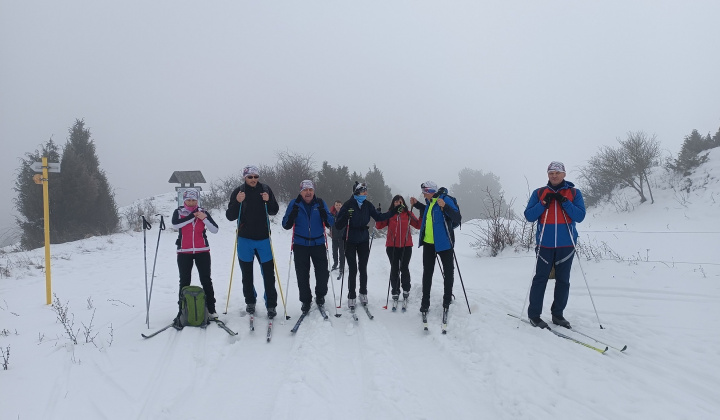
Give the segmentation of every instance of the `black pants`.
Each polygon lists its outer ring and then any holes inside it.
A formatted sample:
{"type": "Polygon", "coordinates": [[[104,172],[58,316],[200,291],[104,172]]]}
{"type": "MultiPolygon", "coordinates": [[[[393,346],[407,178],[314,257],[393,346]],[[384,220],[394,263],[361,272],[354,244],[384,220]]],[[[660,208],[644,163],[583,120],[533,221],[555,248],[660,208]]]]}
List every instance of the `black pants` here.
{"type": "Polygon", "coordinates": [[[408,266],[412,255],[412,246],[405,247],[387,247],[386,250],[390,263],[390,282],[393,295],[400,295],[400,286],[402,283],[402,290],[409,292],[411,287],[411,283],[410,274],[408,266]]]}
{"type": "MultiPolygon", "coordinates": [[[[332,243],[333,266],[338,266],[338,257],[340,257],[339,265],[341,273],[345,268],[345,250],[344,239],[339,238],[335,239],[333,236],[332,243]]],[[[341,234],[337,233],[338,237],[341,234]]]]}
{"type": "Polygon", "coordinates": [[[369,245],[369,241],[358,243],[351,243],[349,242],[345,244],[345,255],[347,259],[348,271],[348,299],[356,299],[356,280],[358,269],[360,273],[360,294],[367,294],[367,266],[370,252],[369,245]]]}
{"type": "Polygon", "coordinates": [[[295,245],[294,250],[295,268],[299,292],[300,301],[304,303],[310,303],[312,299],[312,294],[310,284],[310,266],[311,260],[314,268],[316,284],[315,289],[315,294],[319,302],[323,303],[328,290],[328,280],[329,276],[327,255],[325,246],[321,245],[311,246],[303,246],[295,245]]]}
{"type": "Polygon", "coordinates": [[[444,279],[443,307],[448,308],[452,299],[452,290],[454,279],[453,249],[436,252],[434,244],[430,244],[423,242],[423,293],[421,307],[429,308],[430,302],[430,295],[436,259],[436,255],[439,256],[444,279]]]}
{"type": "MultiPolygon", "coordinates": [[[[268,261],[260,264],[261,272],[263,279],[265,292],[266,304],[266,308],[275,308],[277,305],[277,292],[275,286],[274,261],[272,259],[268,261]]],[[[246,304],[255,304],[257,300],[253,280],[254,279],[253,270],[254,261],[246,262],[239,259],[239,264],[241,269],[242,275],[243,293],[246,304]]]]}
{"type": "Polygon", "coordinates": [[[214,291],[211,278],[211,259],[209,251],[199,253],[177,253],[177,261],[179,273],[179,298],[178,302],[180,309],[182,298],[180,292],[182,288],[191,284],[191,272],[194,263],[197,268],[202,287],[206,296],[206,306],[210,313],[215,313],[215,304],[216,300],[214,295],[214,291]]]}

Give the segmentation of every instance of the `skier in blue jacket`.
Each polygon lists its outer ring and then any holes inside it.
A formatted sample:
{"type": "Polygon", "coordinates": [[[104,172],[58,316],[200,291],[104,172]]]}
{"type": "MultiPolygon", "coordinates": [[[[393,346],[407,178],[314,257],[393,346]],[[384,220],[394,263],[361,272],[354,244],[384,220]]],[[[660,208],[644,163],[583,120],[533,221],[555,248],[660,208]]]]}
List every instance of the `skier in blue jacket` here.
{"type": "Polygon", "coordinates": [[[586,212],[581,192],[570,182],[565,180],[565,168],[562,162],[552,161],[548,167],[547,172],[549,181],[546,186],[536,189],[531,195],[524,213],[525,218],[530,222],[537,222],[536,242],[537,262],[529,296],[528,317],[533,326],[547,329],[548,325],[541,317],[544,294],[553,267],[555,275],[554,300],[551,307],[552,323],[571,329],[570,323],[563,317],[569,294],[571,265],[574,256],[577,237],[576,223],[584,221],[586,212]]]}
{"type": "Polygon", "coordinates": [[[310,260],[314,266],[316,284],[315,289],[316,303],[320,308],[324,305],[328,287],[328,280],[329,276],[325,229],[334,226],[334,218],[323,200],[315,196],[314,183],[310,180],[303,180],[300,186],[301,190],[297,198],[289,203],[282,222],[283,228],[287,230],[293,229],[293,249],[295,256],[295,268],[299,291],[299,297],[302,304],[301,312],[306,313],[311,309],[312,295],[310,284],[310,260]]]}
{"type": "Polygon", "coordinates": [[[421,190],[427,204],[422,204],[415,198],[411,197],[411,206],[419,209],[422,213],[422,224],[419,235],[419,246],[423,246],[423,272],[422,283],[423,293],[421,303],[420,312],[427,313],[430,305],[430,294],[436,259],[436,254],[441,261],[444,277],[443,308],[448,309],[452,299],[452,289],[454,281],[454,268],[453,257],[454,235],[452,228],[453,223],[460,224],[461,214],[453,199],[448,197],[446,188],[439,189],[434,181],[427,181],[421,184],[421,190]]]}

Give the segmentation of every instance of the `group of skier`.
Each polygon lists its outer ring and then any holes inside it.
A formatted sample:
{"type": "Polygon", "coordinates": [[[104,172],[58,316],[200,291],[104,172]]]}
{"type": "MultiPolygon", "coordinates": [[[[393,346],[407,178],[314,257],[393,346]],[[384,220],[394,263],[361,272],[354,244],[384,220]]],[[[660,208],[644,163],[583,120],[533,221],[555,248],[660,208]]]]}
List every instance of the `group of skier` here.
{"type": "MultiPolygon", "coordinates": [[[[371,240],[369,232],[372,218],[377,229],[387,228],[386,251],[390,265],[389,285],[395,309],[402,291],[404,309],[407,305],[411,284],[409,266],[413,245],[411,226],[419,230],[418,245],[423,248],[422,297],[419,308],[425,322],[430,306],[430,295],[436,260],[439,260],[444,282],[442,305],[445,315],[452,301],[455,266],[454,261],[454,228],[460,224],[461,214],[457,201],[433,181],[421,183],[422,202],[411,196],[409,207],[403,197],[397,194],[384,213],[367,200],[368,184],[356,182],[352,189],[352,196],[344,202],[336,200],[331,207],[316,195],[314,181],[304,180],[300,183],[298,196],[288,204],[281,224],[284,229],[293,231],[292,248],[302,313],[307,314],[312,307],[313,293],[310,278],[311,264],[315,274],[314,302],[324,314],[330,272],[328,268],[329,250],[328,234],[332,238],[333,270],[339,269],[343,280],[346,268],[348,277],[347,305],[353,312],[356,304],[367,305],[368,265],[371,240]],[[420,210],[420,217],[415,216],[413,209],[420,210]]],[[[552,162],[548,167],[548,184],[532,192],[525,211],[526,220],[537,223],[535,274],[532,281],[527,315],[533,326],[546,328],[547,324],[540,317],[545,289],[552,270],[556,280],[554,301],[551,310],[553,323],[570,328],[563,312],[568,300],[570,268],[577,238],[575,223],[584,220],[585,210],[581,192],[570,182],[565,181],[565,168],[561,162],[552,162]]],[[[272,320],[277,314],[276,267],[271,239],[270,218],[278,213],[279,206],[271,188],[259,181],[260,170],[250,164],[242,169],[244,182],[231,193],[225,217],[237,223],[237,256],[242,275],[242,287],[247,313],[255,314],[257,298],[253,280],[254,258],[259,260],[264,286],[267,315],[272,320]]],[[[199,191],[190,188],[183,193],[184,205],[173,212],[172,225],[179,231],[177,257],[181,289],[190,284],[192,265],[196,264],[211,320],[217,319],[216,302],[210,274],[210,250],[206,232],[217,233],[218,226],[206,210],[198,207],[199,191]]],[[[173,325],[179,326],[180,312],[173,325]]]]}

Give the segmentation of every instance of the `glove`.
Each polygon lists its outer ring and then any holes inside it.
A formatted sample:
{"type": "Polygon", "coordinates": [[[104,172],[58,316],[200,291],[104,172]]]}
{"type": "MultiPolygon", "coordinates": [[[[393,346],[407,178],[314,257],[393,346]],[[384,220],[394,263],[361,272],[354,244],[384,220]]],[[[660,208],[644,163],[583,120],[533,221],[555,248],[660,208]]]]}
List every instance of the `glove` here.
{"type": "Polygon", "coordinates": [[[376,209],[378,213],[382,213],[382,210],[380,204],[378,204],[378,207],[376,209]]]}
{"type": "Polygon", "coordinates": [[[400,213],[404,212],[406,208],[405,207],[405,206],[401,204],[397,206],[395,206],[394,211],[398,213],[400,213]]]}
{"type": "Polygon", "coordinates": [[[324,207],[319,207],[319,213],[320,217],[323,222],[323,223],[327,225],[328,217],[327,212],[324,207]]]}
{"type": "Polygon", "coordinates": [[[354,211],[354,209],[352,208],[350,208],[347,210],[348,218],[352,218],[354,211]]]}
{"type": "Polygon", "coordinates": [[[567,201],[567,198],[561,194],[559,193],[549,193],[546,195],[546,199],[550,200],[553,199],[561,203],[567,201]]]}

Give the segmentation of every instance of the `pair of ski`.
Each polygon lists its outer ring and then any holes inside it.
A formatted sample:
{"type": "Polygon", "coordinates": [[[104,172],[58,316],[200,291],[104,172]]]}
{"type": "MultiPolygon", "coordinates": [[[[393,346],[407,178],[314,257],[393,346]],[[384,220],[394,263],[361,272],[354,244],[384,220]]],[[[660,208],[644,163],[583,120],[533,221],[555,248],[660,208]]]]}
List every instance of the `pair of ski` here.
{"type": "MultiPolygon", "coordinates": [[[[302,322],[305,318],[308,315],[309,311],[307,312],[303,312],[296,323],[291,330],[293,334],[297,332],[302,322]]],[[[318,305],[318,309],[322,316],[324,320],[328,320],[329,319],[326,311],[325,310],[324,305],[318,305]]]]}
{"type": "MultiPolygon", "coordinates": [[[[374,315],[372,315],[368,308],[367,304],[362,304],[361,302],[361,307],[362,307],[369,318],[370,320],[374,320],[374,315]]],[[[356,314],[356,310],[355,306],[350,308],[351,316],[354,321],[359,321],[359,320],[356,314]]]]}
{"type": "MultiPolygon", "coordinates": [[[[268,323],[266,335],[266,342],[270,342],[272,337],[273,325],[273,319],[275,318],[268,318],[268,323]]],[[[255,330],[254,321],[254,314],[250,314],[249,325],[250,323],[250,330],[253,331],[255,330]]]]}
{"type": "MultiPolygon", "coordinates": [[[[443,308],[442,323],[442,334],[447,334],[447,330],[448,316],[449,308],[443,308]]],[[[424,331],[428,331],[429,333],[429,326],[427,318],[427,312],[421,312],[424,331]]]]}
{"type": "MultiPolygon", "coordinates": [[[[392,311],[395,312],[397,311],[397,308],[399,304],[399,299],[393,299],[392,311]]],[[[403,299],[403,301],[401,309],[402,312],[406,312],[407,311],[408,299],[403,299]]],[[[387,307],[384,308],[387,309],[387,307]]]]}
{"type": "MultiPolygon", "coordinates": [[[[624,352],[627,348],[627,345],[625,345],[621,348],[613,346],[580,331],[576,329],[570,328],[569,329],[596,342],[605,346],[605,349],[597,347],[562,333],[548,326],[546,329],[553,333],[553,334],[557,336],[581,345],[596,351],[604,355],[610,347],[611,348],[620,352],[624,352]]],[[[516,315],[512,314],[507,314],[510,316],[519,319],[527,324],[532,325],[528,319],[521,318],[516,315]]]]}
{"type": "MultiPolygon", "coordinates": [[[[226,331],[229,335],[234,336],[238,335],[238,333],[232,330],[226,326],[224,322],[216,318],[214,319],[210,319],[211,322],[215,322],[219,327],[226,331]]],[[[152,333],[148,334],[141,333],[142,337],[147,339],[153,337],[166,330],[173,327],[173,323],[172,323],[152,333]]]]}

